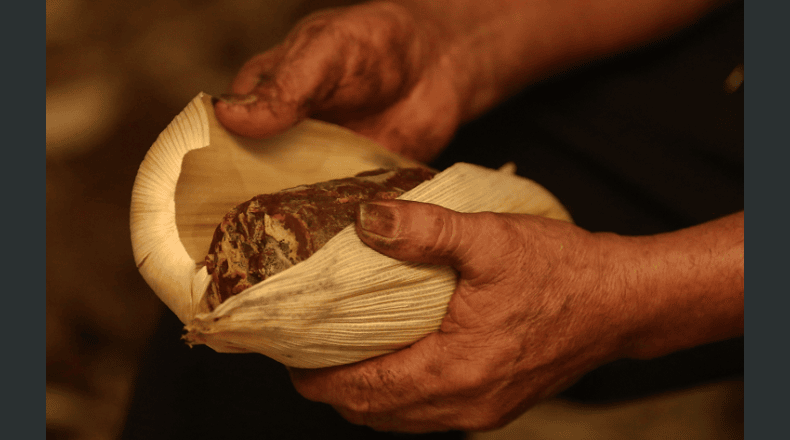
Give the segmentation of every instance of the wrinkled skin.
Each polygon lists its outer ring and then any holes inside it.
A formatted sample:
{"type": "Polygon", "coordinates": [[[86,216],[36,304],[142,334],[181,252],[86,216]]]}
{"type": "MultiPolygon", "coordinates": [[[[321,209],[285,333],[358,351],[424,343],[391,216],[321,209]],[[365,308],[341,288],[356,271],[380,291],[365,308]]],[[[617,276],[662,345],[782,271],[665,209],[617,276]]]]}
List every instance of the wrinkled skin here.
{"type": "Polygon", "coordinates": [[[219,102],[215,106],[217,118],[229,129],[241,135],[259,138],[279,133],[308,116],[342,125],[374,140],[393,151],[416,160],[427,161],[436,156],[449,141],[459,124],[460,112],[457,93],[447,60],[440,55],[441,37],[435,32],[429,32],[404,10],[393,5],[370,7],[365,5],[352,8],[323,11],[303,19],[279,46],[253,58],[242,67],[231,87],[233,93],[242,95],[253,94],[258,101],[242,106],[219,102]]]}
{"type": "MultiPolygon", "coordinates": [[[[607,285],[598,267],[577,256],[601,251],[596,237],[568,223],[525,215],[459,214],[430,204],[409,203],[401,214],[397,237],[389,240],[358,227],[359,235],[365,243],[388,256],[410,261],[452,265],[459,273],[459,282],[440,330],[399,352],[350,365],[317,370],[290,370],[296,389],[309,399],[330,403],[348,420],[383,430],[419,432],[453,429],[490,429],[508,422],[540,399],[559,391],[591,368],[613,357],[623,345],[619,334],[606,328],[615,326],[610,314],[619,308],[617,301],[597,286],[607,285]]],[[[380,215],[368,213],[366,221],[381,229],[380,215]]]]}
{"type": "Polygon", "coordinates": [[[679,232],[644,238],[589,232],[565,222],[527,215],[483,213],[462,214],[433,205],[413,202],[389,201],[363,205],[357,223],[357,234],[369,246],[383,254],[406,261],[452,265],[460,277],[440,329],[401,351],[349,365],[316,370],[290,369],[295,388],[306,398],[331,404],[349,421],[382,430],[422,432],[456,429],[485,430],[502,426],[542,399],[555,394],[598,365],[623,357],[652,358],[680,349],[743,334],[743,213],[679,232]]]}
{"type": "Polygon", "coordinates": [[[372,2],[317,12],[300,21],[280,45],[251,59],[241,68],[230,89],[236,96],[215,105],[216,117],[230,130],[248,137],[260,138],[282,132],[304,118],[311,117],[343,125],[407,157],[425,162],[435,158],[451,139],[459,124],[477,117],[525,87],[567,69],[665,37],[697,20],[721,1],[715,0],[600,0],[593,2],[573,0],[493,0],[482,3],[470,0],[395,0],[372,2]]]}
{"type": "MultiPolygon", "coordinates": [[[[290,370],[295,389],[309,399],[331,404],[349,421],[382,430],[421,432],[452,429],[481,430],[504,425],[544,397],[553,395],[598,365],[623,357],[646,359],[743,334],[743,212],[689,229],[650,237],[623,237],[612,234],[592,234],[571,224],[524,215],[461,214],[423,203],[387,202],[389,208],[363,209],[356,228],[361,239],[375,250],[401,260],[452,265],[459,272],[459,283],[439,331],[396,353],[349,365],[316,370],[290,370]]],[[[378,2],[322,12],[304,19],[281,45],[252,59],[241,69],[230,90],[237,95],[215,105],[216,116],[227,128],[244,136],[264,137],[281,132],[307,116],[342,124],[409,158],[426,161],[438,156],[460,123],[474,118],[523,87],[566,68],[656,40],[696,21],[717,2],[708,0],[640,0],[560,1],[424,2],[403,0],[396,3],[378,2]]]]}

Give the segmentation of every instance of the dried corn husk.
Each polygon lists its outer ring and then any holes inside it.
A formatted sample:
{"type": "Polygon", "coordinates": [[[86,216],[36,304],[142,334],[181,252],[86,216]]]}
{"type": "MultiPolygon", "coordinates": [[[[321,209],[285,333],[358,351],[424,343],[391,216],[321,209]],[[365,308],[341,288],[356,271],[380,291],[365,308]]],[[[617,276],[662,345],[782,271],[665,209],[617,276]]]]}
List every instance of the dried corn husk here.
{"type": "MultiPolygon", "coordinates": [[[[418,165],[387,151],[372,142],[334,125],[308,120],[284,134],[265,140],[251,140],[229,134],[215,119],[209,97],[202,94],[195,98],[157,139],[140,167],[133,192],[131,214],[132,241],[137,265],[151,288],[186,325],[188,343],[203,343],[221,352],[259,352],[290,366],[312,368],[350,363],[396,350],[410,344],[438,328],[455,285],[455,274],[450,268],[401,262],[384,256],[363,245],[352,226],[345,229],[309,259],[229,299],[210,312],[199,305],[210,280],[203,263],[214,229],[227,210],[252,196],[304,184],[344,177],[373,168],[418,165]]],[[[399,198],[432,203],[463,212],[483,211],[529,213],[570,221],[570,217],[558,201],[541,186],[506,171],[495,171],[467,164],[457,164],[399,198]]]]}

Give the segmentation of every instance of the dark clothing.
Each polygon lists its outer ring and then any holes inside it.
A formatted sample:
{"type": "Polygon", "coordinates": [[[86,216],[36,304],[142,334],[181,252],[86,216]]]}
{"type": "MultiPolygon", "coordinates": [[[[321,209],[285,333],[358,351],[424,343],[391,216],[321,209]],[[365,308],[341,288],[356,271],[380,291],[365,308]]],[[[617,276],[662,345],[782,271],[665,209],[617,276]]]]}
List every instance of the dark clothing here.
{"type": "Polygon", "coordinates": [[[669,41],[546,81],[533,87],[459,131],[452,145],[433,165],[442,169],[459,160],[496,168],[509,161],[517,163],[519,174],[536,181],[555,194],[570,211],[577,224],[591,231],[610,231],[628,235],[650,234],[669,231],[702,223],[743,209],[743,85],[733,94],[724,93],[723,82],[732,70],[743,62],[743,6],[739,4],[717,13],[669,41]]]}
{"type": "MultiPolygon", "coordinates": [[[[472,162],[494,169],[509,161],[517,164],[517,173],[545,186],[568,208],[576,224],[590,231],[605,231],[628,235],[643,235],[674,231],[744,210],[743,129],[744,86],[732,93],[726,93],[722,83],[743,60],[743,3],[736,4],[717,12],[671,40],[539,84],[458,131],[452,146],[432,164],[440,170],[456,162],[472,162]]],[[[643,396],[649,393],[743,375],[743,337],[646,361],[622,360],[596,370],[563,394],[567,397],[592,402],[643,396]]]]}
{"type": "MultiPolygon", "coordinates": [[[[723,81],[743,60],[743,3],[736,4],[712,15],[693,28],[661,44],[572,72],[531,88],[480,119],[462,128],[452,144],[433,165],[440,170],[460,160],[493,168],[515,161],[519,174],[541,183],[567,206],[577,224],[589,230],[638,235],[671,231],[708,221],[743,209],[743,86],[731,95],[723,91],[723,81]]],[[[203,346],[189,349],[180,341],[181,325],[169,312],[156,334],[138,380],[123,439],[231,438],[235,439],[412,438],[449,439],[462,437],[457,433],[416,436],[379,433],[344,422],[329,406],[305,400],[294,391],[284,367],[261,355],[218,354],[203,346]]],[[[591,402],[629,398],[743,374],[743,337],[690,350],[651,361],[619,361],[593,371],[565,393],[564,397],[591,402]]]]}

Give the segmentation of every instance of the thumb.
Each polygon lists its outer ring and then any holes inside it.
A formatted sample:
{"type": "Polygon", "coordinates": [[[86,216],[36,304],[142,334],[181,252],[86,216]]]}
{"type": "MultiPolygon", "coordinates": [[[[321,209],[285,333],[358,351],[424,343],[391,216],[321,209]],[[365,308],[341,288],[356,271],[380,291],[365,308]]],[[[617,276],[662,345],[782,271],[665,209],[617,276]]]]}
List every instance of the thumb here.
{"type": "Polygon", "coordinates": [[[470,281],[490,281],[485,278],[499,272],[498,267],[502,266],[502,260],[514,246],[514,230],[504,216],[492,213],[460,213],[432,204],[393,200],[373,202],[361,205],[356,227],[359,238],[372,248],[385,255],[401,260],[428,264],[450,265],[460,273],[461,278],[470,281]]]}
{"type": "Polygon", "coordinates": [[[232,86],[233,93],[221,95],[214,103],[214,108],[217,119],[229,130],[243,136],[255,138],[264,138],[281,133],[308,116],[317,89],[322,78],[317,74],[322,70],[315,66],[304,66],[305,60],[289,60],[284,57],[284,49],[279,47],[253,58],[242,67],[232,86]],[[310,72],[309,74],[295,75],[295,71],[310,72]]]}

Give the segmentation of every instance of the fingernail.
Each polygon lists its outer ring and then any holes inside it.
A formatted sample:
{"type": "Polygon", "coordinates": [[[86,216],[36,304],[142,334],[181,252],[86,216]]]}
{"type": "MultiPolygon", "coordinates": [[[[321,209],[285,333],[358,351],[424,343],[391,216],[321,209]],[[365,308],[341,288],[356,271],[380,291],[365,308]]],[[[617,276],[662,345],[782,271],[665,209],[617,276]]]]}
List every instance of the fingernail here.
{"type": "Polygon", "coordinates": [[[393,238],[397,235],[400,224],[400,215],[399,210],[396,206],[386,205],[372,202],[360,205],[359,225],[366,232],[386,238],[393,238]]]}
{"type": "Polygon", "coordinates": [[[219,100],[228,104],[235,105],[247,105],[256,102],[259,96],[252,94],[221,94],[218,98],[219,100]]]}

